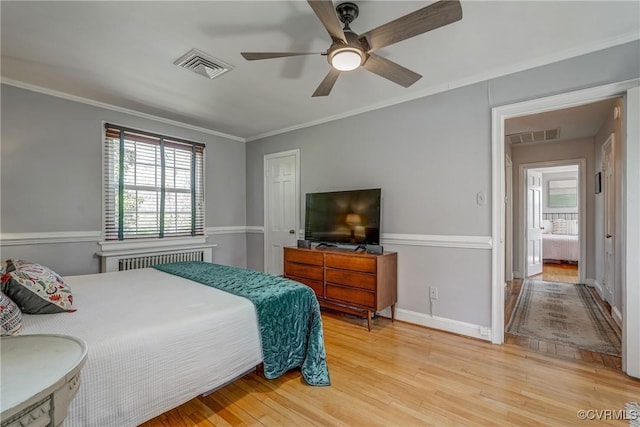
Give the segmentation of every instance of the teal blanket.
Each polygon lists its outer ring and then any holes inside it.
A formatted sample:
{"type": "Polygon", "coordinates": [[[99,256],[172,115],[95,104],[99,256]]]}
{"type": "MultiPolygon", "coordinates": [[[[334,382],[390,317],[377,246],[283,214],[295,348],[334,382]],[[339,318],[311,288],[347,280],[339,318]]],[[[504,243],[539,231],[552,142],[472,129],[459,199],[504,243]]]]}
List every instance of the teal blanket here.
{"type": "Polygon", "coordinates": [[[180,262],[154,266],[158,270],[175,275],[249,299],[255,305],[262,343],[264,376],[269,379],[277,378],[292,368],[301,367],[302,376],[308,384],[319,386],[330,385],[330,381],[324,344],[322,322],[319,305],[314,293],[310,288],[288,279],[245,269],[202,262],[180,262]]]}

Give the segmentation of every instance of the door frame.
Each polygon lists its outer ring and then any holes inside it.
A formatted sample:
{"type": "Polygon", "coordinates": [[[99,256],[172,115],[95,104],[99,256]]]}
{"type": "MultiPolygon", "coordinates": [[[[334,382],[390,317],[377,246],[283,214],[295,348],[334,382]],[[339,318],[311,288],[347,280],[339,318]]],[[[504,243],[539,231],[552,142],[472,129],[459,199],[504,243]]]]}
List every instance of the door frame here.
{"type": "Polygon", "coordinates": [[[631,236],[624,241],[622,259],[624,264],[623,290],[625,305],[623,316],[623,345],[622,360],[623,370],[633,377],[640,377],[640,304],[640,263],[626,261],[640,258],[640,220],[640,175],[637,165],[640,160],[640,131],[638,123],[634,120],[627,122],[626,117],[637,117],[640,112],[640,78],[624,81],[492,108],[492,255],[492,321],[491,341],[498,344],[504,343],[504,242],[505,208],[504,204],[505,182],[505,169],[504,165],[505,145],[504,133],[506,119],[581,105],[623,95],[625,100],[623,135],[621,143],[623,159],[623,189],[625,193],[623,211],[625,232],[631,236]],[[631,137],[627,137],[627,130],[632,130],[631,137]],[[635,333],[628,333],[629,329],[635,333]]]}
{"type": "Polygon", "coordinates": [[[520,232],[518,237],[521,257],[519,267],[523,273],[523,279],[526,278],[527,257],[526,216],[528,207],[526,195],[527,187],[526,178],[528,169],[535,169],[558,166],[567,166],[578,165],[578,186],[579,197],[578,216],[579,238],[579,258],[578,267],[579,283],[585,283],[586,279],[585,274],[584,263],[586,259],[586,182],[586,158],[559,160],[521,164],[520,167],[520,181],[519,192],[521,213],[518,219],[520,226],[520,232]]]}
{"type": "Polygon", "coordinates": [[[505,193],[505,224],[506,228],[505,232],[506,236],[505,247],[505,257],[506,267],[505,272],[506,276],[505,278],[507,282],[512,282],[514,278],[513,261],[513,180],[513,164],[510,156],[506,153],[505,158],[505,193]]]}
{"type": "Polygon", "coordinates": [[[300,148],[289,150],[264,155],[263,164],[263,221],[264,227],[263,250],[263,271],[267,272],[267,268],[269,259],[268,255],[268,251],[270,247],[270,243],[268,226],[270,213],[268,208],[269,204],[269,183],[267,178],[268,174],[267,164],[269,160],[280,157],[286,157],[291,155],[295,155],[295,165],[296,169],[295,173],[296,185],[295,193],[296,197],[295,210],[295,235],[299,237],[300,223],[300,148]]]}

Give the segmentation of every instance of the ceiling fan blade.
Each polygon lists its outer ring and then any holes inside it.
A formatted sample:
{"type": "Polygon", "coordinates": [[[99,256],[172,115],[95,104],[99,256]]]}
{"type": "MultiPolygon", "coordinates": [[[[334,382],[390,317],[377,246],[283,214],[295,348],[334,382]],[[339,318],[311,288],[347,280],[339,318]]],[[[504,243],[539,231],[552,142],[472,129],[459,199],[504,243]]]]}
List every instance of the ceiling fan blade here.
{"type": "Polygon", "coordinates": [[[394,62],[375,54],[369,54],[368,58],[362,66],[363,68],[380,76],[396,83],[404,87],[408,87],[410,86],[422,77],[422,76],[394,62]]]}
{"type": "Polygon", "coordinates": [[[347,44],[347,41],[336,13],[335,8],[331,0],[308,0],[309,4],[333,40],[340,40],[347,44]]]}
{"type": "Polygon", "coordinates": [[[366,39],[371,52],[415,36],[449,24],[462,19],[462,9],[459,0],[442,0],[399,18],[360,35],[360,39],[366,39]]]}
{"type": "Polygon", "coordinates": [[[335,83],[341,72],[333,68],[330,69],[330,70],[311,97],[325,96],[329,95],[335,83]]]}
{"type": "Polygon", "coordinates": [[[317,52],[309,53],[287,52],[241,52],[241,54],[245,59],[250,61],[253,60],[257,60],[277,58],[307,55],[314,55],[321,54],[317,52]]]}

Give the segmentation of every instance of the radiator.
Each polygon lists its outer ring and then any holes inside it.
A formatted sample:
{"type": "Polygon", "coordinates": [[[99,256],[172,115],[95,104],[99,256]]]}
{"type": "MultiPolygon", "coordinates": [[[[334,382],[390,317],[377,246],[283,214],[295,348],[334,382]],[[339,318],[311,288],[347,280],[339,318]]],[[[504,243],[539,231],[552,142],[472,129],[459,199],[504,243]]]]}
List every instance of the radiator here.
{"type": "Polygon", "coordinates": [[[213,262],[212,250],[215,244],[199,244],[195,245],[184,245],[173,247],[167,247],[159,248],[155,250],[151,248],[144,248],[102,251],[96,253],[101,259],[101,272],[106,272],[123,271],[151,267],[155,265],[170,263],[174,262],[195,261],[213,262]]]}
{"type": "Polygon", "coordinates": [[[159,254],[153,255],[132,257],[119,259],[118,262],[119,271],[120,271],[151,267],[155,265],[177,262],[190,261],[204,261],[204,253],[201,249],[196,251],[159,254]]]}

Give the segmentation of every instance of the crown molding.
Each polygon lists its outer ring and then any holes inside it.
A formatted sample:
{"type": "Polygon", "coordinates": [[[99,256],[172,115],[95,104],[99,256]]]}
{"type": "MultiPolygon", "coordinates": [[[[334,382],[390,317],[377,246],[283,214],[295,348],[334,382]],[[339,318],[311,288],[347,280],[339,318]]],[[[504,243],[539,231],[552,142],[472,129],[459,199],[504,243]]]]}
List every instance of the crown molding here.
{"type": "Polygon", "coordinates": [[[455,81],[429,87],[417,92],[361,108],[284,128],[258,134],[245,138],[220,132],[149,114],[81,97],[8,78],[2,77],[0,82],[8,85],[65,99],[115,111],[204,133],[243,143],[254,141],[281,134],[337,120],[403,103],[435,94],[481,82],[579,56],[620,45],[640,39],[640,32],[631,32],[617,37],[584,45],[574,48],[498,68],[455,81]]]}
{"type": "Polygon", "coordinates": [[[246,142],[245,138],[216,131],[206,128],[192,125],[174,120],[169,119],[106,103],[50,89],[9,78],[1,77],[0,83],[31,91],[93,106],[110,110],[171,125],[235,141],[240,142],[246,142]]]}

